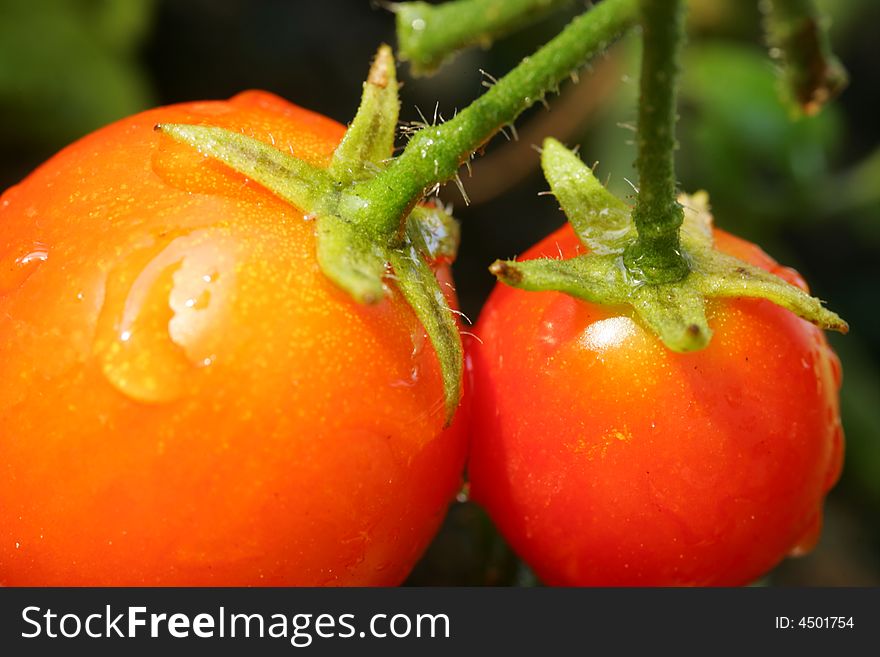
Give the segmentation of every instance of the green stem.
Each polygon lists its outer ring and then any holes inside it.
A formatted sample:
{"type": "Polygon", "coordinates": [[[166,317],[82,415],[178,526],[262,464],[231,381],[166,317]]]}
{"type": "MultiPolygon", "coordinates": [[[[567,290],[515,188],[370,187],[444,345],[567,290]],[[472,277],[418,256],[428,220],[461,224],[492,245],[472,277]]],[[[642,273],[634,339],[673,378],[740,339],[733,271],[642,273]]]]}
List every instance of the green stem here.
{"type": "Polygon", "coordinates": [[[680,280],[688,274],[690,268],[681,253],[679,232],[683,219],[683,211],[676,199],[676,183],[674,165],[677,80],[680,67],[680,53],[684,35],[684,5],[682,0],[641,0],[641,21],[643,33],[643,48],[638,119],[638,155],[636,163],[639,175],[639,193],[633,216],[639,237],[626,254],[625,261],[632,274],[648,283],[668,283],[680,280]]]}
{"type": "Polygon", "coordinates": [[[555,9],[571,4],[573,0],[455,0],[439,5],[432,5],[425,2],[406,2],[391,6],[396,15],[398,40],[401,59],[410,62],[412,72],[417,75],[430,73],[440,66],[446,58],[458,50],[475,45],[488,46],[493,40],[546,15],[555,9]]]}
{"type": "Polygon", "coordinates": [[[502,127],[513,122],[520,113],[539,100],[632,26],[637,18],[637,0],[604,0],[600,4],[573,20],[560,34],[530,57],[525,58],[519,65],[453,119],[439,126],[429,126],[416,133],[400,156],[374,178],[359,187],[345,204],[356,222],[379,233],[389,234],[398,231],[407,212],[434,184],[453,178],[461,165],[502,127]]]}

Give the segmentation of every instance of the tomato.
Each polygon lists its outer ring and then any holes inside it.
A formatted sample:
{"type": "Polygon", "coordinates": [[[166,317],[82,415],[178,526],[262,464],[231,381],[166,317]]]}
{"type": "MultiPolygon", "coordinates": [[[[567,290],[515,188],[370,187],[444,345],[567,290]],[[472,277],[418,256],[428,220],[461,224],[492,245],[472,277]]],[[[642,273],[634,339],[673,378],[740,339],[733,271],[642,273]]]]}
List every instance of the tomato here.
{"type": "MultiPolygon", "coordinates": [[[[838,411],[839,364],[820,330],[766,300],[709,300],[706,312],[715,333],[707,349],[685,354],[670,352],[626,308],[596,306],[556,292],[527,292],[498,285],[485,306],[475,330],[483,342],[472,346],[469,357],[474,377],[472,456],[469,463],[472,497],[485,507],[507,540],[545,583],[555,585],[741,585],[755,580],[788,554],[808,550],[819,536],[823,498],[840,474],[843,439],[838,411]]],[[[795,271],[780,267],[757,247],[721,231],[714,232],[718,249],[775,273],[801,288],[806,286],[795,271]]],[[[533,247],[523,258],[573,256],[582,248],[568,225],[533,247]]]]}
{"type": "MultiPolygon", "coordinates": [[[[388,585],[401,583],[431,538],[460,482],[466,450],[465,418],[444,429],[443,387],[436,355],[411,309],[395,289],[377,306],[359,306],[324,277],[315,261],[315,224],[311,218],[223,165],[152,130],[158,122],[207,124],[237,130],[324,167],[344,133],[342,125],[262,92],[246,92],[226,102],[190,103],[147,111],[100,130],[59,153],[0,199],[0,585],[388,585]]],[[[438,265],[437,277],[450,282],[448,265],[438,265]]]]}

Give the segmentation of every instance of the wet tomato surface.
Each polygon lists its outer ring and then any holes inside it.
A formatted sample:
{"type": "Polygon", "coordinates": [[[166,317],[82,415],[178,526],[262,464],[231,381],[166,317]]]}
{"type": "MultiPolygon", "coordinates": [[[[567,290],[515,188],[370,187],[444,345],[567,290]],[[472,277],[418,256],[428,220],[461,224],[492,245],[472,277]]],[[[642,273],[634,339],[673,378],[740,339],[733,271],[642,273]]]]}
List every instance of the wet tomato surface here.
{"type": "MultiPolygon", "coordinates": [[[[248,92],[225,102],[191,103],[148,111],[104,128],[62,151],[0,199],[0,585],[389,585],[402,581],[434,533],[460,480],[466,448],[463,417],[444,429],[443,389],[436,356],[413,312],[393,288],[384,302],[369,307],[356,304],[324,278],[315,261],[315,222],[253,182],[152,130],[157,122],[209,124],[243,132],[317,165],[325,165],[344,132],[343,126],[262,92],[248,92]]],[[[449,283],[447,266],[436,273],[449,283]]]]}
{"type": "MultiPolygon", "coordinates": [[[[486,507],[505,537],[545,583],[560,585],[742,585],[757,579],[788,554],[807,551],[819,536],[824,496],[840,475],[843,446],[837,395],[840,383],[840,365],[819,329],[765,300],[711,300],[706,310],[715,335],[706,350],[685,354],[670,352],[624,308],[586,303],[557,292],[529,292],[497,286],[474,329],[483,342],[472,344],[469,357],[474,375],[473,445],[469,468],[473,498],[486,507]]],[[[780,266],[756,246],[718,230],[714,236],[719,249],[805,287],[797,272],[780,266]]],[[[581,247],[568,225],[534,247],[523,257],[574,257],[581,247]]]]}

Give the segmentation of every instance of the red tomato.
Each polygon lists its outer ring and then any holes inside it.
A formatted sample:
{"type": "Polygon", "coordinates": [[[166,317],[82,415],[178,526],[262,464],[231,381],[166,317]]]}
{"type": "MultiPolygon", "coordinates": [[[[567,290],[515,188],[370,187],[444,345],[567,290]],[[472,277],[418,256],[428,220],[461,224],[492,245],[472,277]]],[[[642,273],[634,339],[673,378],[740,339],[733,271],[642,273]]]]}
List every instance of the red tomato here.
{"type": "MultiPolygon", "coordinates": [[[[104,128],[60,152],[0,200],[0,585],[389,585],[401,582],[432,537],[459,482],[466,450],[463,418],[444,431],[443,391],[437,358],[413,312],[395,290],[378,306],[359,306],[324,278],[315,260],[314,222],[255,183],[152,130],[158,122],[208,124],[242,131],[317,165],[325,165],[344,132],[343,126],[262,92],[248,92],[225,102],[191,103],[148,111],[104,128]]],[[[449,280],[445,264],[437,275],[449,280]]]]}
{"type": "MultiPolygon", "coordinates": [[[[706,310],[715,335],[707,349],[686,355],[669,351],[624,308],[592,305],[555,292],[526,292],[499,285],[490,297],[475,330],[484,344],[474,344],[470,354],[474,378],[472,454],[469,467],[473,499],[484,505],[508,541],[548,585],[739,585],[753,581],[790,553],[808,550],[819,536],[823,497],[840,475],[843,441],[838,409],[839,363],[818,329],[769,302],[758,300],[712,300],[706,310]]],[[[716,230],[717,248],[804,286],[795,271],[780,267],[756,246],[716,230]]],[[[569,225],[532,248],[524,258],[574,256],[580,245],[569,225]]]]}

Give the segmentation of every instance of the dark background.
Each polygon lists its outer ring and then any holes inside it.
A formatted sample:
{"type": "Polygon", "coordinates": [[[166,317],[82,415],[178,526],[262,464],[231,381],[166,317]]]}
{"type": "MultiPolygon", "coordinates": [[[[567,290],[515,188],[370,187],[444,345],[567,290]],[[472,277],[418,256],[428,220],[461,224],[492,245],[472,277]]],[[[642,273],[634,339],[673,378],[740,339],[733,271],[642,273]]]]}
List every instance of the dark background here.
{"type": "MultiPolygon", "coordinates": [[[[802,118],[785,101],[762,40],[757,4],[740,0],[690,0],[690,33],[680,105],[678,170],[683,190],[709,189],[718,225],[759,243],[778,260],[799,269],[819,296],[852,325],[849,336],[829,335],[844,364],[842,407],[848,450],[844,475],[828,499],[824,537],[812,555],[784,563],[761,583],[780,585],[880,585],[880,313],[877,308],[880,279],[880,132],[877,93],[880,83],[876,25],[880,24],[880,3],[864,0],[819,1],[831,17],[834,48],[852,75],[849,89],[818,117],[802,118]]],[[[392,15],[363,0],[0,0],[0,189],[15,183],[54,151],[107,122],[152,106],[197,99],[225,98],[247,88],[263,88],[345,123],[353,116],[370,60],[380,42],[395,43],[392,15]]],[[[519,142],[497,137],[464,183],[472,202],[467,207],[453,184],[442,192],[462,222],[463,242],[455,271],[463,309],[474,319],[494,282],[485,267],[496,258],[514,256],[564,221],[554,201],[536,194],[545,188],[532,146],[549,134],[580,148],[585,160],[600,162],[597,171],[621,197],[632,193],[627,180],[634,181],[632,135],[638,67],[638,39],[629,37],[550,101],[550,112],[539,106],[518,120],[519,142]]],[[[534,576],[510,552],[480,510],[467,501],[454,503],[443,530],[409,580],[414,584],[535,584],[534,576]]],[[[447,117],[483,92],[481,69],[499,77],[552,36],[584,5],[578,0],[566,11],[497,43],[491,51],[469,50],[432,78],[413,78],[402,64],[402,121],[419,120],[418,107],[431,119],[438,100],[440,113],[447,117]]]]}

